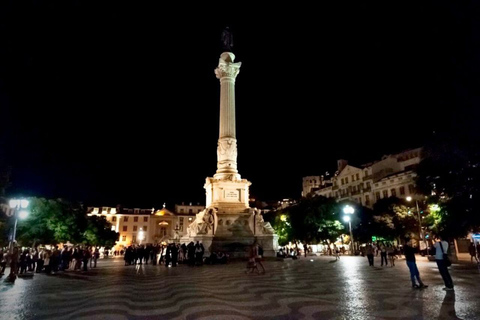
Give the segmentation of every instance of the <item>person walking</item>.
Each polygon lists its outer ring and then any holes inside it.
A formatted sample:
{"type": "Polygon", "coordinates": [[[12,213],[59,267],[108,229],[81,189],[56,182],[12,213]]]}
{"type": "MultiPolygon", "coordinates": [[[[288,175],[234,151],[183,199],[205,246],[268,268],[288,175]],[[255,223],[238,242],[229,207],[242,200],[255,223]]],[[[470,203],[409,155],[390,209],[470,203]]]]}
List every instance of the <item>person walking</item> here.
{"type": "Polygon", "coordinates": [[[390,261],[391,268],[395,266],[395,252],[394,248],[392,244],[388,244],[387,248],[386,249],[387,255],[390,261]]]}
{"type": "Polygon", "coordinates": [[[443,279],[445,286],[443,290],[449,291],[453,291],[454,287],[453,282],[444,259],[444,254],[447,254],[449,246],[447,241],[444,241],[442,237],[439,234],[436,238],[436,243],[434,244],[435,250],[435,259],[440,273],[443,279]]]}
{"type": "Polygon", "coordinates": [[[339,254],[339,250],[337,246],[335,245],[337,244],[333,244],[334,248],[333,248],[336,260],[339,260],[340,258],[339,254]]]}
{"type": "Polygon", "coordinates": [[[250,249],[249,258],[249,260],[254,260],[255,264],[260,266],[262,269],[263,270],[258,272],[264,274],[266,270],[261,260],[263,259],[259,253],[259,245],[257,239],[255,239],[250,249]]]}
{"type": "Polygon", "coordinates": [[[470,242],[469,248],[469,252],[471,257],[471,261],[473,264],[473,260],[474,258],[477,263],[479,262],[479,261],[477,257],[476,249],[475,246],[474,242],[470,242]]]}
{"type": "Polygon", "coordinates": [[[425,285],[422,281],[420,277],[418,269],[416,263],[415,252],[415,248],[413,247],[412,240],[408,238],[407,243],[404,247],[404,253],[406,261],[406,263],[410,271],[410,273],[412,284],[412,288],[425,288],[429,286],[425,285]],[[418,284],[415,282],[418,281],[418,284]]]}

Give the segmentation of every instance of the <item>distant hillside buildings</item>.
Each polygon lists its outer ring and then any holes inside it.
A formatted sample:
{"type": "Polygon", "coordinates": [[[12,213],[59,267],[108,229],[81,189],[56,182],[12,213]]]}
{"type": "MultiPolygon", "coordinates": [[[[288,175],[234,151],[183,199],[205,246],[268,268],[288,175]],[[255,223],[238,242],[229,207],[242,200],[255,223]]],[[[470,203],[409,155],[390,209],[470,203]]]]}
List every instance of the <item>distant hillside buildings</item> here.
{"type": "Polygon", "coordinates": [[[333,175],[309,176],[303,178],[302,198],[310,195],[317,196],[334,197],[337,201],[348,200],[355,201],[360,204],[367,207],[372,207],[374,203],[381,199],[393,196],[400,198],[404,198],[415,193],[415,180],[416,175],[415,170],[421,159],[421,148],[416,148],[396,154],[383,156],[381,160],[359,166],[355,166],[349,165],[347,160],[338,160],[337,165],[337,170],[333,175]]]}

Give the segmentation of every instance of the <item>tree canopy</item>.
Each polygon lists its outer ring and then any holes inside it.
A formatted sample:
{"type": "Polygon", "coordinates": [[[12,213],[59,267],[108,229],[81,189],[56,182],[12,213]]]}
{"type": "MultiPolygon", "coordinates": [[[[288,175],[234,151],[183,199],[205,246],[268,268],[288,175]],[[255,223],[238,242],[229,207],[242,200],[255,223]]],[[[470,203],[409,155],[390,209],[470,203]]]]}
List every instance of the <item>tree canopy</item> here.
{"type": "Polygon", "coordinates": [[[451,237],[464,237],[470,232],[480,232],[480,217],[478,213],[480,209],[480,153],[478,147],[471,141],[467,139],[455,139],[450,136],[438,134],[424,147],[423,158],[417,170],[417,185],[419,192],[428,196],[428,204],[437,205],[438,211],[431,213],[427,220],[432,231],[451,237]]]}
{"type": "Polygon", "coordinates": [[[279,236],[279,243],[282,245],[289,241],[299,241],[308,243],[312,243],[330,240],[333,241],[337,239],[345,228],[340,221],[340,208],[335,199],[320,196],[314,197],[303,198],[297,204],[278,211],[273,224],[274,228],[279,236]]]}
{"type": "Polygon", "coordinates": [[[103,245],[112,246],[118,238],[118,233],[111,230],[111,224],[103,217],[87,217],[82,203],[74,203],[61,199],[31,198],[28,209],[29,213],[28,217],[22,221],[19,220],[17,228],[17,239],[24,245],[49,244],[53,244],[70,242],[74,244],[103,245]]]}

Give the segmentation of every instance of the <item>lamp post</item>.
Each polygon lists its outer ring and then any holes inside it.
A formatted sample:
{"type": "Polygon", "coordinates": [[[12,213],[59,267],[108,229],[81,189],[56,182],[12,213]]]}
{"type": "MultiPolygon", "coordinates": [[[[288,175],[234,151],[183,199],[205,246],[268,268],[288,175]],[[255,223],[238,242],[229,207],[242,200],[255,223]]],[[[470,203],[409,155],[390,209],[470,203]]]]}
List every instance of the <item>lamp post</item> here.
{"type": "Polygon", "coordinates": [[[351,247],[350,250],[350,255],[354,255],[354,240],[351,225],[351,217],[348,215],[353,215],[354,211],[354,208],[349,205],[348,205],[343,208],[343,212],[346,214],[343,218],[343,220],[349,224],[350,238],[351,247]]]}
{"type": "Polygon", "coordinates": [[[17,227],[18,219],[24,219],[28,216],[28,212],[26,210],[22,210],[20,209],[25,209],[28,207],[29,201],[25,199],[11,199],[9,202],[10,208],[14,209],[14,215],[15,219],[13,232],[12,239],[10,246],[10,251],[12,252],[13,251],[13,247],[16,240],[16,231],[17,227]]]}
{"type": "MultiPolygon", "coordinates": [[[[420,240],[423,239],[424,247],[424,249],[427,249],[427,245],[425,237],[423,236],[422,223],[420,212],[417,199],[415,199],[417,214],[419,225],[419,243],[420,245],[420,240]]],[[[409,196],[405,199],[409,202],[411,202],[413,197],[409,196]]]]}
{"type": "Polygon", "coordinates": [[[10,273],[8,277],[7,276],[7,281],[14,282],[16,278],[18,259],[19,254],[18,250],[15,246],[16,238],[16,231],[18,219],[24,219],[28,216],[28,212],[20,209],[27,209],[29,202],[25,199],[11,199],[9,202],[10,207],[14,210],[14,214],[15,219],[13,232],[10,245],[10,273]]]}
{"type": "Polygon", "coordinates": [[[141,227],[138,233],[139,244],[141,245],[142,240],[144,240],[144,232],[142,228],[141,227]]]}

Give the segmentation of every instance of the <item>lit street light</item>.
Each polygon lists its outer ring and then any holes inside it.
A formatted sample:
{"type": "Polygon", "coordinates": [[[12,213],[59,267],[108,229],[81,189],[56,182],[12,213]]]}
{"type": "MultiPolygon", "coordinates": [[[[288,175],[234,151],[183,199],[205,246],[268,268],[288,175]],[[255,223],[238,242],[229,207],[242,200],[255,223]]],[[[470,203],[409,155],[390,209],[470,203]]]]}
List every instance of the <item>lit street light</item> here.
{"type": "MultiPolygon", "coordinates": [[[[419,208],[417,199],[415,199],[416,208],[417,212],[419,227],[419,246],[420,244],[420,240],[423,239],[424,247],[422,250],[421,246],[420,245],[420,249],[421,251],[425,249],[427,249],[427,245],[426,240],[423,234],[422,226],[422,222],[419,208]]],[[[408,202],[412,201],[412,197],[411,196],[407,196],[406,199],[408,202]]]]}
{"type": "Polygon", "coordinates": [[[10,250],[12,251],[14,244],[16,240],[16,232],[18,219],[25,219],[28,215],[28,211],[24,210],[20,210],[22,209],[26,209],[28,207],[29,201],[25,199],[11,199],[9,202],[10,208],[14,209],[14,215],[15,219],[13,232],[12,239],[10,246],[10,250]]]}
{"type": "Polygon", "coordinates": [[[139,244],[141,245],[142,241],[144,240],[145,234],[142,228],[141,227],[138,233],[139,244]]]}
{"type": "Polygon", "coordinates": [[[29,202],[25,199],[11,199],[9,202],[10,208],[14,209],[14,214],[15,219],[13,232],[10,245],[10,273],[6,281],[14,282],[16,278],[16,273],[18,257],[19,252],[18,251],[18,247],[15,252],[14,248],[16,240],[16,231],[17,227],[18,219],[25,219],[28,215],[28,211],[20,209],[27,209],[29,202]]]}
{"type": "Polygon", "coordinates": [[[352,206],[348,205],[347,205],[343,208],[343,212],[347,215],[343,217],[343,220],[349,224],[350,238],[350,255],[354,255],[354,242],[352,230],[351,225],[351,217],[348,215],[353,215],[354,211],[354,209],[352,206]]]}

